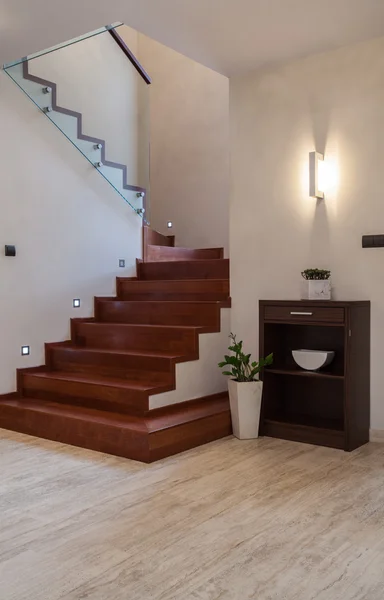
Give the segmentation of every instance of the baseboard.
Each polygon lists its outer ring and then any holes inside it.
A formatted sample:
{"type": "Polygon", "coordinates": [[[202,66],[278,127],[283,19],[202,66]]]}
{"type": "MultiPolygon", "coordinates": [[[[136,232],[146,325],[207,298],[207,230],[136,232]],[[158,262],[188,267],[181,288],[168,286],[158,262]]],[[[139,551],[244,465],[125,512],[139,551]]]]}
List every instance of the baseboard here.
{"type": "Polygon", "coordinates": [[[384,443],[384,430],[380,429],[370,429],[370,442],[383,443],[384,443]]]}

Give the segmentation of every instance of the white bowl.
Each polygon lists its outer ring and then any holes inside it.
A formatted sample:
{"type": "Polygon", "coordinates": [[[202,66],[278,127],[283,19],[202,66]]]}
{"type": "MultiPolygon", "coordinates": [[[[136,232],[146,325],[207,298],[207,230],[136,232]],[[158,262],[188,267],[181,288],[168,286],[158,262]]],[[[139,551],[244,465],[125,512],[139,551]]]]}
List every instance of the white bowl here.
{"type": "Polygon", "coordinates": [[[296,364],[305,370],[316,371],[330,364],[335,356],[335,351],[322,351],[303,349],[299,349],[297,350],[292,350],[292,355],[296,364]]]}

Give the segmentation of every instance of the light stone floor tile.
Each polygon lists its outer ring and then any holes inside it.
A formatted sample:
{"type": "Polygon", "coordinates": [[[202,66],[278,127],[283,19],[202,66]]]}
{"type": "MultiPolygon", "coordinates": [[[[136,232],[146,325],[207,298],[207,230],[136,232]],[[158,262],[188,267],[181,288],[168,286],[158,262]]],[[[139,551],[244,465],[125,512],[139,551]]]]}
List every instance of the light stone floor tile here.
{"type": "Polygon", "coordinates": [[[264,438],[248,442],[227,438],[151,465],[147,465],[0,430],[0,600],[384,600],[384,445],[370,444],[352,453],[264,438]]]}

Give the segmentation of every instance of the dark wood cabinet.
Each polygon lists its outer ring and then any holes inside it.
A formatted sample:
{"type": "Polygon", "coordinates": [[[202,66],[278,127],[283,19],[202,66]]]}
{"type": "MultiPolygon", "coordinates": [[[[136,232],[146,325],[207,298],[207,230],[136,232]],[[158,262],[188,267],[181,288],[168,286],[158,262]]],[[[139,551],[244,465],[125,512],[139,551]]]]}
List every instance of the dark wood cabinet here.
{"type": "Polygon", "coordinates": [[[268,436],[338,448],[350,451],[369,441],[370,414],[370,302],[302,301],[273,301],[261,300],[259,306],[260,329],[259,334],[260,357],[274,352],[274,363],[261,374],[264,384],[260,434],[268,436]],[[332,350],[336,352],[333,362],[323,370],[313,372],[301,370],[293,360],[292,350],[302,348],[316,350],[332,350]]]}

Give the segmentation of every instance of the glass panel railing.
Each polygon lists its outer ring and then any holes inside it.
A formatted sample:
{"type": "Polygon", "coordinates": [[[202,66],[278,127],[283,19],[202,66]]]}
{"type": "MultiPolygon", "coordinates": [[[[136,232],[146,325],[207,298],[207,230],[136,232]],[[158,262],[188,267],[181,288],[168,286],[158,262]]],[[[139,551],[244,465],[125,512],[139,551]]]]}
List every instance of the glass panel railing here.
{"type": "Polygon", "coordinates": [[[4,66],[4,70],[35,104],[44,116],[50,120],[81,153],[87,160],[129,205],[149,224],[149,94],[148,83],[135,62],[122,49],[125,44],[116,31],[116,26],[123,35],[125,27],[118,25],[108,26],[74,40],[24,58],[4,66]]]}

